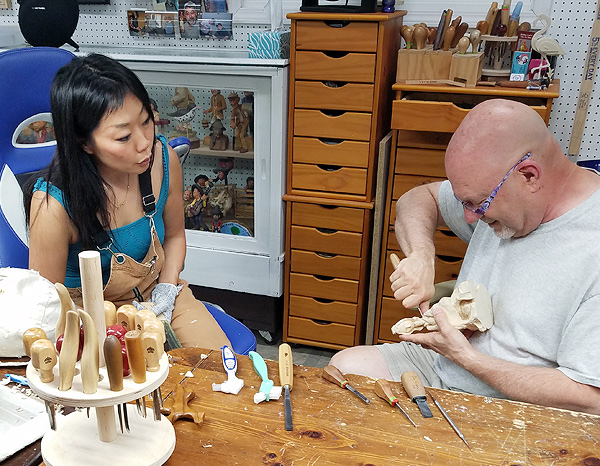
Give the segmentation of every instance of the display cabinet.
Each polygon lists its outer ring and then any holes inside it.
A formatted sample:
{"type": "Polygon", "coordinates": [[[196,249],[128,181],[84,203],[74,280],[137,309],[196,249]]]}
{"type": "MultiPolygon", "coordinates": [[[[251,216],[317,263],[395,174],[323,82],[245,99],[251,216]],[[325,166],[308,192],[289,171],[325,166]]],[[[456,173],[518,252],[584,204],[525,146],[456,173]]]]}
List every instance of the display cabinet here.
{"type": "Polygon", "coordinates": [[[284,185],[286,126],[288,67],[287,60],[248,59],[245,52],[230,51],[212,56],[206,52],[163,48],[130,49],[101,47],[98,51],[117,59],[138,74],[156,104],[158,129],[168,140],[184,135],[192,141],[192,149],[182,165],[184,187],[191,187],[203,175],[215,181],[202,209],[203,222],[186,222],[187,257],[181,277],[194,285],[271,297],[281,297],[283,286],[284,228],[284,185]],[[219,111],[211,110],[211,100],[216,90],[220,91],[220,101],[226,107],[219,111]],[[212,231],[215,206],[224,214],[218,219],[220,231],[212,231]],[[253,190],[246,187],[250,178],[254,179],[253,190]],[[237,130],[231,126],[237,120],[237,130]]]}
{"type": "MultiPolygon", "coordinates": [[[[553,99],[558,97],[559,84],[555,80],[548,90],[540,91],[512,88],[491,88],[487,87],[461,88],[450,86],[432,86],[396,84],[392,87],[396,92],[392,113],[393,145],[389,166],[383,225],[384,231],[378,263],[379,272],[373,343],[398,342],[397,337],[391,333],[391,326],[402,318],[418,316],[418,311],[404,308],[400,302],[394,298],[390,285],[389,278],[393,270],[389,255],[395,252],[400,258],[404,257],[397,242],[394,229],[396,201],[402,194],[416,186],[446,179],[444,164],[445,149],[452,135],[472,107],[481,102],[493,98],[504,98],[518,101],[533,107],[548,124],[553,99]]],[[[446,228],[439,228],[435,234],[434,240],[436,249],[435,270],[435,283],[457,279],[467,245],[446,228]]]]}

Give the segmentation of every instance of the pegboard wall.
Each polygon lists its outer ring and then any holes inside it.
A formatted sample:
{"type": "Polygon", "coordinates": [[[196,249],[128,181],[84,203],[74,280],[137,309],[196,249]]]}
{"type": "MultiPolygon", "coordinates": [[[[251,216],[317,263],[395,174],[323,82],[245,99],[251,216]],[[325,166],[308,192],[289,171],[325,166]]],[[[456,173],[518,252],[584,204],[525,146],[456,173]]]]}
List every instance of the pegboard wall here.
{"type": "MultiPolygon", "coordinates": [[[[547,33],[561,44],[567,55],[559,58],[555,77],[560,79],[560,97],[554,100],[549,126],[566,154],[568,148],[586,56],[590,34],[596,12],[596,2],[592,0],[573,2],[554,0],[552,7],[552,23],[547,33]]],[[[217,49],[222,48],[247,49],[247,33],[252,30],[266,26],[240,25],[233,24],[234,38],[228,41],[170,38],[133,38],[129,36],[126,18],[126,10],[134,8],[151,9],[152,2],[148,0],[134,0],[122,1],[112,0],[111,5],[80,5],[80,21],[73,39],[80,44],[140,46],[147,45],[168,47],[217,49]]],[[[589,109],[578,159],[584,160],[600,158],[597,148],[600,144],[600,137],[595,130],[600,114],[600,98],[595,81],[589,105],[589,109]]],[[[0,10],[0,24],[17,24],[18,4],[14,0],[12,8],[7,10],[0,10]]],[[[403,8],[410,9],[410,2],[406,2],[403,8]]],[[[596,82],[600,73],[596,73],[596,82]]]]}
{"type": "MultiPolygon", "coordinates": [[[[231,40],[197,39],[180,38],[177,27],[176,37],[131,37],[128,30],[127,19],[127,11],[133,9],[152,10],[152,0],[130,0],[124,1],[112,0],[110,5],[93,5],[83,4],[79,5],[80,12],[78,26],[73,38],[78,45],[109,46],[154,46],[199,49],[248,49],[248,32],[255,29],[265,29],[265,25],[236,24],[234,16],[233,29],[233,36],[231,40]]],[[[18,24],[18,7],[17,0],[13,0],[11,9],[0,9],[0,24],[18,24]]]]}

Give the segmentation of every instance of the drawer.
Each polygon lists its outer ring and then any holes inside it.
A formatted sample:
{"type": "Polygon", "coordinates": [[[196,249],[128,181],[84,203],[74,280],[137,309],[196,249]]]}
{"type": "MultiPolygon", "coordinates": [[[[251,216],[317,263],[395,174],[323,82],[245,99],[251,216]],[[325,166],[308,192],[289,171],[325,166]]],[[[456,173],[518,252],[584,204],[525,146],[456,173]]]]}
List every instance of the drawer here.
{"type": "Polygon", "coordinates": [[[303,51],[298,51],[295,56],[294,80],[303,80],[332,81],[368,83],[374,83],[375,77],[375,73],[376,55],[365,53],[335,53],[303,51]]]}
{"type": "Polygon", "coordinates": [[[327,109],[371,112],[373,108],[374,88],[374,84],[367,84],[327,81],[323,82],[319,81],[296,81],[294,85],[294,108],[301,108],[327,109]]]}
{"type": "Polygon", "coordinates": [[[401,319],[419,316],[419,311],[407,309],[403,306],[401,302],[393,298],[383,297],[381,304],[381,309],[379,323],[379,329],[378,340],[383,340],[393,342],[398,342],[398,336],[391,333],[391,327],[401,319]]]}
{"type": "Polygon", "coordinates": [[[354,346],[355,326],[336,323],[318,322],[308,319],[290,316],[288,320],[288,337],[345,346],[354,346]]]}
{"type": "MultiPolygon", "coordinates": [[[[452,102],[446,101],[402,100],[394,100],[392,106],[392,120],[391,125],[392,129],[423,131],[433,131],[450,133],[454,133],[464,118],[470,110],[465,108],[461,108],[452,102]]],[[[542,118],[546,119],[547,108],[544,106],[531,106],[542,118]]]]}
{"type": "Polygon", "coordinates": [[[378,32],[378,23],[343,21],[296,21],[296,49],[301,50],[330,50],[364,52],[376,52],[377,48],[378,32]]]}
{"type": "Polygon", "coordinates": [[[331,193],[349,194],[365,196],[367,187],[367,169],[345,167],[330,165],[321,165],[301,164],[293,163],[291,173],[291,185],[292,189],[300,189],[314,191],[325,191],[331,193]]]}
{"type": "Polygon", "coordinates": [[[334,278],[326,278],[313,275],[294,273],[290,273],[289,282],[289,293],[295,295],[339,301],[354,303],[358,303],[358,291],[359,285],[358,281],[334,278]]]}
{"type": "MultiPolygon", "coordinates": [[[[466,254],[467,247],[468,245],[459,238],[449,229],[438,229],[434,234],[434,242],[437,254],[441,256],[462,257],[466,254]]],[[[401,250],[395,236],[394,230],[392,226],[389,226],[387,249],[392,250],[401,250]]]]}
{"type": "Polygon", "coordinates": [[[346,167],[367,168],[369,164],[369,143],[362,141],[354,141],[334,139],[326,139],[322,140],[317,138],[293,137],[292,161],[295,163],[326,164],[338,165],[346,167]]]}
{"type": "Polygon", "coordinates": [[[312,251],[318,250],[318,252],[351,256],[360,257],[362,253],[362,234],[358,233],[332,230],[327,230],[293,225],[291,228],[290,239],[291,248],[312,251]]]}
{"type": "Polygon", "coordinates": [[[341,323],[349,325],[354,325],[356,321],[357,309],[357,304],[337,301],[317,299],[303,296],[289,295],[289,315],[292,316],[323,321],[341,323]]]}
{"type": "Polygon", "coordinates": [[[372,115],[368,113],[347,112],[327,114],[318,110],[295,109],[294,114],[294,136],[302,136],[343,139],[366,141],[370,141],[372,115]]]}
{"type": "Polygon", "coordinates": [[[330,229],[348,231],[360,233],[364,230],[365,213],[364,209],[326,205],[304,203],[300,202],[293,202],[291,205],[291,224],[299,226],[305,226],[330,229]]]}
{"type": "MultiPolygon", "coordinates": [[[[436,255],[435,264],[435,275],[434,282],[437,283],[450,280],[456,280],[463,262],[463,258],[453,258],[445,256],[441,257],[436,255]]],[[[388,255],[392,252],[395,252],[401,260],[405,257],[400,251],[394,251],[387,249],[388,257],[386,257],[385,269],[383,279],[384,281],[382,291],[383,296],[393,297],[393,295],[389,278],[394,270],[388,255]]]]}
{"type": "MultiPolygon", "coordinates": [[[[360,271],[361,259],[356,257],[322,253],[318,252],[297,250],[291,250],[290,263],[291,271],[308,274],[317,274],[340,278],[359,280],[360,276],[360,271]]],[[[318,245],[315,245],[315,249],[318,249],[318,245]]]]}
{"type": "MultiPolygon", "coordinates": [[[[429,176],[401,175],[395,175],[394,178],[392,196],[393,200],[395,201],[403,194],[413,188],[419,186],[435,182],[441,182],[445,180],[444,178],[429,176]]],[[[395,202],[392,209],[395,211],[395,202]]]]}
{"type": "Polygon", "coordinates": [[[445,151],[402,147],[398,147],[396,154],[395,174],[417,175],[435,177],[446,178],[444,162],[445,151]]]}

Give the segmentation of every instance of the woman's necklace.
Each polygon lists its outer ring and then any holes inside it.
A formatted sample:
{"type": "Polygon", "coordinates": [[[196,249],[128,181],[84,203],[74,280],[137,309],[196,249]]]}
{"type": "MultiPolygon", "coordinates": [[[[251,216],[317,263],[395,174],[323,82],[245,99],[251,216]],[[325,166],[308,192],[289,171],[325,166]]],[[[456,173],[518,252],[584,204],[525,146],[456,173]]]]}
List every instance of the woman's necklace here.
{"type": "MultiPolygon", "coordinates": [[[[113,204],[116,210],[117,209],[118,209],[124,205],[126,201],[130,186],[130,174],[128,174],[128,178],[126,192],[122,202],[118,205],[117,206],[114,202],[113,204]]],[[[116,198],[115,199],[116,201],[116,198]]]]}

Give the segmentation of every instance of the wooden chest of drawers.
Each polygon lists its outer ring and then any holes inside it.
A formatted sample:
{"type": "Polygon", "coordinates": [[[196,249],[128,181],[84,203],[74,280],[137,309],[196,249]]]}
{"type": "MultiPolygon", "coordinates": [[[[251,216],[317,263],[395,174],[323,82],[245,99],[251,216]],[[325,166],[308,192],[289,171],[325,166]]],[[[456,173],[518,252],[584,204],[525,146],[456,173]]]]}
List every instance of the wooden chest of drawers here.
{"type": "Polygon", "coordinates": [[[367,14],[353,15],[318,13],[300,13],[287,15],[292,21],[290,72],[290,90],[287,194],[283,198],[287,201],[284,327],[284,340],[337,349],[364,343],[366,323],[368,276],[371,253],[373,206],[379,140],[389,131],[391,116],[391,97],[403,12],[390,14],[367,14]]]}
{"type": "MultiPolygon", "coordinates": [[[[453,133],[473,106],[487,99],[499,97],[520,101],[532,107],[548,122],[553,98],[558,97],[558,82],[554,82],[547,91],[530,91],[519,89],[481,87],[465,88],[438,86],[429,87],[396,83],[393,87],[396,92],[392,113],[393,146],[388,177],[383,224],[387,231],[383,235],[379,266],[378,288],[376,301],[373,343],[398,342],[390,329],[400,319],[417,315],[417,311],[404,308],[400,302],[394,299],[390,286],[389,277],[393,270],[389,257],[392,252],[396,253],[400,258],[404,257],[397,242],[394,232],[396,202],[401,195],[415,186],[445,179],[444,160],[445,149],[453,133]]],[[[467,246],[448,229],[438,229],[434,238],[436,250],[436,283],[457,278],[467,246]]]]}

